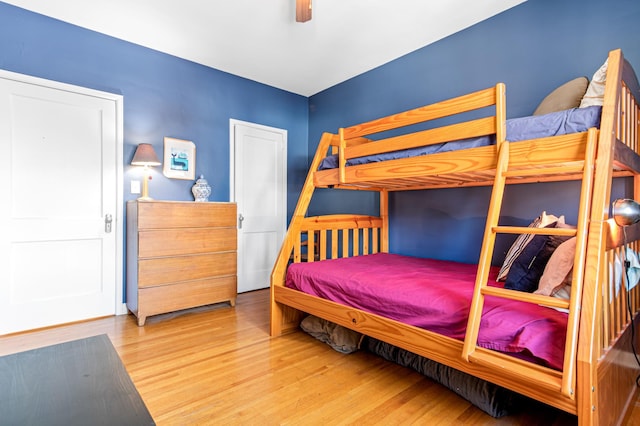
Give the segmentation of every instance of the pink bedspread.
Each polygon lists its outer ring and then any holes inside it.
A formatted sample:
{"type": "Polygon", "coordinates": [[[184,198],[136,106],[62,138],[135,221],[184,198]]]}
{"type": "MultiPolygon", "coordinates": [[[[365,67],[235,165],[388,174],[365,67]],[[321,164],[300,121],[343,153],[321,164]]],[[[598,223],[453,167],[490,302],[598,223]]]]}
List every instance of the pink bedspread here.
{"type": "MultiPolygon", "coordinates": [[[[380,253],[371,255],[317,262],[291,264],[287,270],[286,286],[348,306],[357,308],[460,340],[464,337],[476,273],[477,265],[380,253]]],[[[485,303],[478,341],[479,346],[529,359],[534,358],[538,363],[558,370],[562,370],[567,315],[556,310],[532,304],[487,296],[485,303]]],[[[490,272],[490,278],[496,278],[498,267],[490,272]]],[[[503,285],[492,280],[489,285],[498,286],[503,285]]]]}

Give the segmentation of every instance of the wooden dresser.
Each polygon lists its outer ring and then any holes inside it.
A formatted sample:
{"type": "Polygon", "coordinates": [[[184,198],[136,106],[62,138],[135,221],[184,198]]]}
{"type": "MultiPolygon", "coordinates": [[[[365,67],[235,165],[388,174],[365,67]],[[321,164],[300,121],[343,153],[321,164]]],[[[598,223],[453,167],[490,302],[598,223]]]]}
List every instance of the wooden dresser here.
{"type": "Polygon", "coordinates": [[[234,307],[237,293],[237,246],[236,203],[204,202],[136,201],[127,202],[127,307],[137,317],[139,326],[144,325],[147,316],[226,301],[234,307]]]}

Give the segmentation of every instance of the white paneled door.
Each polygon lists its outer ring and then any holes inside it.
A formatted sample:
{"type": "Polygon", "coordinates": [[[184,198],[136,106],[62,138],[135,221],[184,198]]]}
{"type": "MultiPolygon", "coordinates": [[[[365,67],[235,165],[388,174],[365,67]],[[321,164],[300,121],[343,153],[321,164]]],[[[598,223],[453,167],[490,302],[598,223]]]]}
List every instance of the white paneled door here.
{"type": "Polygon", "coordinates": [[[115,314],[117,309],[120,278],[122,268],[118,253],[122,238],[118,236],[120,215],[118,197],[118,157],[123,157],[118,145],[121,141],[121,97],[42,80],[2,72],[0,76],[0,200],[0,269],[2,273],[0,284],[0,335],[115,314]]]}
{"type": "Polygon", "coordinates": [[[238,222],[238,293],[270,287],[270,275],[286,231],[286,144],[287,132],[283,130],[235,120],[231,120],[231,188],[232,200],[237,202],[238,222]]]}

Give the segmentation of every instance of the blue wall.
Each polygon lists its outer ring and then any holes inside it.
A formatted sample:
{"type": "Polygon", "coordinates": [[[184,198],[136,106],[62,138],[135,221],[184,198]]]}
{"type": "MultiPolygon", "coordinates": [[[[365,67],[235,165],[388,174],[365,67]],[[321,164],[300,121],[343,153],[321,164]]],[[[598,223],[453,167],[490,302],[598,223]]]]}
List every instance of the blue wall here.
{"type": "MultiPolygon", "coordinates": [[[[555,87],[578,75],[590,76],[604,60],[608,50],[621,47],[630,62],[640,69],[640,39],[636,25],[640,20],[640,3],[636,0],[615,0],[605,3],[594,0],[530,0],[503,13],[385,65],[322,92],[309,99],[20,9],[0,2],[0,68],[124,95],[124,200],[137,198],[129,193],[130,181],[140,179],[139,172],[128,164],[138,143],[151,142],[161,155],[164,136],[193,140],[197,147],[197,174],[204,174],[213,186],[212,201],[229,200],[229,118],[239,119],[288,130],[288,212],[290,216],[321,133],[366,120],[491,86],[500,81],[507,83],[508,117],[529,115],[544,96],[555,87]]],[[[425,191],[393,194],[391,198],[391,247],[396,252],[476,262],[489,195],[488,188],[425,191]]],[[[571,182],[508,188],[507,204],[503,210],[505,223],[525,224],[543,209],[575,220],[576,206],[566,199],[578,189],[571,182]],[[552,195],[543,201],[531,196],[542,191],[552,195]]],[[[311,208],[312,215],[334,211],[371,213],[378,211],[376,194],[320,190],[311,208]]],[[[156,168],[150,190],[156,199],[191,200],[191,181],[168,179],[156,168]]],[[[615,190],[625,191],[624,181],[615,190]]]]}
{"type": "MultiPolygon", "coordinates": [[[[310,98],[309,154],[314,153],[322,131],[337,132],[338,128],[485,88],[503,81],[507,86],[507,118],[530,115],[545,95],[564,82],[582,75],[590,78],[604,61],[609,50],[621,47],[628,61],[640,72],[640,40],[638,26],[640,19],[640,3],[636,0],[615,0],[605,3],[599,0],[530,0],[465,30],[322,92],[310,98]]],[[[468,188],[395,193],[390,196],[390,245],[394,252],[420,256],[477,262],[490,193],[490,188],[468,188]]],[[[578,185],[573,182],[507,187],[502,223],[526,225],[543,210],[559,215],[565,214],[568,222],[576,221],[577,203],[578,185]],[[539,193],[549,194],[546,198],[537,197],[539,193]]],[[[345,203],[344,212],[377,213],[377,199],[375,194],[332,191],[323,191],[311,207],[312,214],[328,213],[332,207],[345,203]]],[[[501,238],[497,243],[496,264],[509,246],[512,238],[501,238]]],[[[615,183],[614,192],[626,192],[626,181],[615,183]]]]}
{"type": "MultiPolygon", "coordinates": [[[[161,158],[163,151],[163,140],[165,136],[194,141],[197,153],[196,176],[203,173],[212,187],[211,201],[229,201],[229,119],[233,118],[288,130],[288,165],[305,164],[307,160],[308,98],[258,83],[40,15],[0,2],[0,68],[11,71],[124,95],[124,187],[125,201],[139,197],[130,193],[130,180],[141,180],[141,169],[128,165],[139,142],[151,143],[161,158]]],[[[192,201],[191,188],[193,181],[166,178],[159,167],[153,169],[149,192],[155,199],[192,201]]],[[[291,216],[305,173],[294,166],[288,176],[288,211],[291,216]]]]}
{"type": "MultiPolygon", "coordinates": [[[[196,148],[196,176],[203,173],[212,187],[211,201],[230,201],[229,119],[236,119],[284,129],[288,131],[287,161],[289,165],[288,182],[288,217],[292,214],[307,170],[297,165],[306,164],[308,155],[308,98],[300,96],[75,26],[0,2],[0,69],[124,95],[124,201],[139,197],[130,193],[130,180],[141,180],[141,169],[129,165],[138,143],[151,143],[161,159],[163,154],[163,140],[165,136],[194,141],[196,148]]],[[[158,166],[151,171],[150,194],[154,199],[192,201],[191,188],[193,181],[166,178],[158,166]]]]}

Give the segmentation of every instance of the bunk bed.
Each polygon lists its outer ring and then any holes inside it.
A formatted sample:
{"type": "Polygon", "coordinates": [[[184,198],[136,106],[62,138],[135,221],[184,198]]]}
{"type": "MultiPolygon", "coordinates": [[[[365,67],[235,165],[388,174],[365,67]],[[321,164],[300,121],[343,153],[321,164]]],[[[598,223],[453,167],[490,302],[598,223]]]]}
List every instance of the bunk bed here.
{"type": "Polygon", "coordinates": [[[346,128],[322,136],[271,276],[271,336],[297,329],[302,319],[310,314],[579,416],[579,424],[615,424],[622,420],[633,399],[638,366],[631,362],[632,322],[639,326],[640,286],[631,287],[615,265],[628,249],[640,250],[640,223],[621,228],[609,217],[612,178],[631,177],[635,199],[640,199],[640,159],[638,141],[640,93],[637,77],[619,49],[608,55],[601,109],[596,112],[600,122],[565,134],[525,136],[519,141],[510,140],[503,84],[484,90],[346,128]],[[480,257],[476,266],[398,256],[389,252],[388,229],[389,215],[388,198],[391,191],[490,185],[492,189],[480,257]],[[509,234],[566,241],[571,238],[575,245],[567,299],[506,288],[496,278],[499,269],[493,263],[496,235],[509,234]],[[505,185],[568,180],[581,182],[576,226],[504,226],[499,223],[505,185]],[[378,217],[346,214],[307,217],[307,209],[316,188],[378,191],[380,204],[378,217]],[[516,311],[527,315],[514,331],[492,328],[490,315],[503,308],[511,319],[516,311]],[[379,271],[410,271],[406,277],[377,278],[363,285],[362,276],[376,265],[384,265],[379,271]],[[463,302],[447,299],[445,308],[429,306],[434,298],[448,298],[442,287],[463,288],[463,302]],[[455,324],[439,324],[440,318],[428,321],[438,309],[445,312],[455,324]],[[415,274],[439,277],[426,285],[414,285],[415,274]],[[539,336],[533,346],[520,342],[525,334],[539,336]],[[426,286],[436,290],[428,296],[418,295],[426,286]],[[353,281],[360,293],[352,293],[347,282],[353,281]],[[435,152],[422,152],[426,145],[435,147],[435,152]],[[506,332],[509,336],[495,336],[495,331],[506,332]],[[413,294],[401,282],[419,291],[413,294]],[[541,329],[528,328],[537,322],[541,329]],[[462,316],[448,315],[455,310],[462,316]]]}

